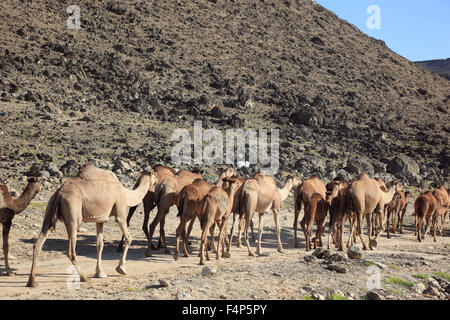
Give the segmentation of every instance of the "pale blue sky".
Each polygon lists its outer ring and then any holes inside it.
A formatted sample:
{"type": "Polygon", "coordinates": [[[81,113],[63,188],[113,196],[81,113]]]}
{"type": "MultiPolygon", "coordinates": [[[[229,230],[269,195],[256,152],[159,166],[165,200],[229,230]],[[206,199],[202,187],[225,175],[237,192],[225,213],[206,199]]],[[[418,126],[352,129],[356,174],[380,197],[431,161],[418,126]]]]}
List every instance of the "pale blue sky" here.
{"type": "Polygon", "coordinates": [[[363,32],[374,38],[383,40],[389,48],[410,60],[415,61],[450,58],[450,0],[314,0],[319,4],[332,11],[341,18],[356,26],[363,32]],[[381,29],[368,29],[367,20],[371,15],[366,12],[367,8],[372,5],[380,7],[381,29]]]}

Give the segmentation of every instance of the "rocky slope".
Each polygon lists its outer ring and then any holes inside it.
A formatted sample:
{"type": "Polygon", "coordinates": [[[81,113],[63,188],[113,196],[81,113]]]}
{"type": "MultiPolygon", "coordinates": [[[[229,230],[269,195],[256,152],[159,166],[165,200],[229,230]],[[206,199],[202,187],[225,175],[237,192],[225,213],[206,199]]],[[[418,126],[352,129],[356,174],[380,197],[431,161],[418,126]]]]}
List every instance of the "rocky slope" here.
{"type": "Polygon", "coordinates": [[[351,176],[362,170],[383,175],[388,171],[408,183],[421,186],[430,182],[443,182],[449,178],[449,127],[450,84],[446,79],[425,70],[388,49],[384,43],[369,37],[331,12],[309,0],[185,1],[79,1],[81,9],[81,30],[70,30],[66,26],[68,1],[47,0],[38,2],[14,0],[0,3],[0,33],[0,119],[2,143],[0,147],[0,172],[13,178],[25,171],[33,163],[44,165],[52,162],[60,166],[70,160],[81,162],[91,158],[112,162],[116,158],[134,162],[135,167],[145,163],[170,162],[171,132],[177,128],[192,128],[193,120],[202,120],[204,128],[280,128],[281,175],[294,171],[307,175],[316,172],[326,179],[338,175],[351,176]]]}

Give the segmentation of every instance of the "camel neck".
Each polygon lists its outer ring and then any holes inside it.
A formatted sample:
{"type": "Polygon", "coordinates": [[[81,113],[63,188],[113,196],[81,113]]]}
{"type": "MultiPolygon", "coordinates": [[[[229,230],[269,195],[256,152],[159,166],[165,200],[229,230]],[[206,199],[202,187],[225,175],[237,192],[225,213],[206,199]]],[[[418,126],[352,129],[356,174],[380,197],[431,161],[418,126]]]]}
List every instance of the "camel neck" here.
{"type": "Polygon", "coordinates": [[[137,184],[137,187],[132,191],[125,189],[128,191],[126,192],[127,198],[127,206],[132,207],[138,205],[142,200],[147,193],[149,189],[150,177],[145,175],[141,176],[137,184]]]}
{"type": "Polygon", "coordinates": [[[31,183],[29,183],[26,187],[22,194],[16,199],[12,199],[12,204],[11,202],[10,209],[12,210],[17,214],[18,214],[24,211],[34,197],[36,195],[37,191],[35,187],[35,184],[31,183]]]}
{"type": "Polygon", "coordinates": [[[285,184],[282,189],[279,189],[281,197],[281,201],[282,201],[286,200],[293,185],[292,181],[288,180],[285,183],[285,184]]]}

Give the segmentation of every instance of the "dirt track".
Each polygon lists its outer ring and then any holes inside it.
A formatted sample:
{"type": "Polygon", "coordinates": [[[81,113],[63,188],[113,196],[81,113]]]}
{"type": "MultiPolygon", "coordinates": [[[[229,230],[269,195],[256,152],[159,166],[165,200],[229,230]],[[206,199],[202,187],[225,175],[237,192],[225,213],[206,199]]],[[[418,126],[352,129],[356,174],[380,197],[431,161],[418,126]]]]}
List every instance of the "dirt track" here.
{"type": "MultiPolygon", "coordinates": [[[[4,276],[3,255],[0,261],[0,299],[175,299],[179,291],[179,298],[198,299],[301,299],[317,294],[327,297],[334,289],[340,289],[348,299],[361,299],[367,293],[368,267],[373,263],[381,263],[381,285],[389,299],[428,299],[422,295],[415,294],[406,286],[399,284],[386,284],[387,278],[399,278],[415,283],[428,281],[412,276],[418,274],[431,276],[436,272],[449,272],[449,237],[439,237],[436,244],[429,235],[425,241],[419,244],[414,238],[410,203],[408,212],[407,224],[404,235],[394,235],[392,239],[381,236],[377,251],[363,252],[363,260],[347,260],[339,264],[346,267],[348,272],[343,274],[328,270],[322,260],[307,264],[302,257],[312,254],[305,252],[304,248],[293,249],[293,211],[288,207],[293,200],[288,199],[281,214],[283,253],[276,253],[276,239],[272,215],[267,215],[263,237],[263,250],[268,256],[250,258],[245,247],[231,247],[231,259],[223,259],[219,262],[212,260],[206,264],[218,270],[213,276],[202,276],[203,266],[198,266],[199,227],[197,221],[194,228],[190,259],[181,256],[177,262],[162,250],[154,251],[154,257],[148,258],[144,256],[146,242],[141,227],[143,217],[141,205],[131,224],[132,244],[127,257],[128,276],[122,277],[114,271],[121,255],[114,250],[121,236],[118,226],[111,219],[105,226],[105,245],[103,253],[103,265],[108,279],[92,279],[96,265],[95,224],[84,224],[77,243],[77,258],[82,269],[90,279],[88,283],[82,283],[79,290],[67,288],[71,264],[66,256],[67,244],[66,232],[62,223],[58,223],[57,232],[49,235],[39,260],[37,278],[39,288],[25,288],[31,265],[32,247],[40,229],[46,201],[52,193],[46,191],[37,197],[26,211],[15,218],[10,236],[11,265],[17,275],[13,277],[4,276]],[[162,279],[168,280],[170,286],[164,287],[158,282],[162,279]]],[[[176,211],[173,207],[166,220],[166,231],[170,250],[174,249],[174,231],[179,221],[176,217],[176,211]]],[[[300,230],[300,240],[303,247],[303,235],[300,230]]]]}

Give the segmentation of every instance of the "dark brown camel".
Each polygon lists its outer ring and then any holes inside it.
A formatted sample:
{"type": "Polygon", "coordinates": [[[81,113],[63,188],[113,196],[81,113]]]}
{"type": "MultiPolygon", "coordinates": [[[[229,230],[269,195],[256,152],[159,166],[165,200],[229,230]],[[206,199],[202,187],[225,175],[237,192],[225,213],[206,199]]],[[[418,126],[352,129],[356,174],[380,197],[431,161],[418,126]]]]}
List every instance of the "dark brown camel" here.
{"type": "Polygon", "coordinates": [[[305,236],[306,246],[306,251],[309,251],[311,248],[311,234],[314,222],[317,224],[316,235],[314,239],[314,249],[316,249],[318,245],[322,247],[322,242],[321,238],[324,233],[325,229],[325,222],[328,209],[328,206],[321,194],[314,193],[307,203],[304,209],[304,216],[300,224],[305,236]]]}
{"type": "Polygon", "coordinates": [[[43,185],[41,179],[34,177],[28,178],[28,183],[20,197],[16,198],[12,197],[6,185],[0,185],[0,222],[3,226],[3,249],[6,272],[8,276],[13,276],[15,273],[11,271],[8,259],[9,245],[8,239],[10,230],[14,216],[24,211],[28,206],[37,193],[43,189],[43,185]]]}
{"type": "Polygon", "coordinates": [[[394,196],[392,201],[388,205],[386,209],[387,216],[386,220],[387,238],[390,238],[389,227],[389,222],[392,215],[392,233],[395,234],[396,232],[396,228],[400,228],[399,233],[403,234],[402,228],[403,226],[403,219],[407,209],[408,201],[410,194],[407,190],[406,192],[398,191],[394,196]]]}

